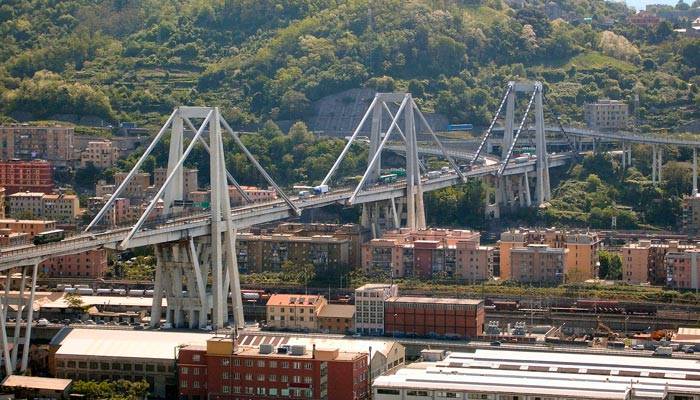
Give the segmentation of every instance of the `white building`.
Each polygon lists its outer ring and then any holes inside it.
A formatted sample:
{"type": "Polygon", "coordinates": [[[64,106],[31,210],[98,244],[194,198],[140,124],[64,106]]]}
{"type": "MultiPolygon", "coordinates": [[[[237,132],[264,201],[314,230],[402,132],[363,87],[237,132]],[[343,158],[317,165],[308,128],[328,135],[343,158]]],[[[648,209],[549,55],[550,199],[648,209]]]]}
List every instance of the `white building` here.
{"type": "Polygon", "coordinates": [[[392,374],[379,377],[373,382],[373,400],[421,399],[545,400],[700,400],[700,363],[690,359],[663,359],[647,357],[634,357],[599,354],[488,350],[479,349],[474,353],[452,353],[442,360],[412,364],[410,368],[403,368],[392,374]]]}
{"type": "Polygon", "coordinates": [[[384,331],[384,303],[387,298],[398,296],[398,289],[397,285],[383,284],[367,284],[360,287],[355,290],[355,329],[357,333],[368,335],[383,335],[384,331]]]}

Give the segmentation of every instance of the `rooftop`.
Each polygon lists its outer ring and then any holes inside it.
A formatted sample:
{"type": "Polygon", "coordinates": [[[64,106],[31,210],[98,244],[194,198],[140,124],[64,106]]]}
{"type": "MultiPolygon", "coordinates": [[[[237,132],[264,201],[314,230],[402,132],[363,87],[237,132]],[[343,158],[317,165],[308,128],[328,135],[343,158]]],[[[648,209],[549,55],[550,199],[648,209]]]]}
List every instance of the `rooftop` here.
{"type": "Polygon", "coordinates": [[[9,375],[0,385],[5,387],[20,388],[25,388],[38,390],[65,391],[71,384],[73,380],[67,379],[63,379],[40,377],[17,375],[9,375]]]}
{"type": "MultiPolygon", "coordinates": [[[[81,294],[80,298],[85,306],[98,306],[103,305],[133,307],[151,307],[153,299],[149,297],[138,297],[116,296],[82,296],[81,294]]],[[[54,301],[45,304],[41,307],[50,308],[69,308],[69,304],[65,301],[65,295],[54,301]]],[[[167,300],[163,297],[163,306],[167,306],[167,300]]]]}
{"type": "Polygon", "coordinates": [[[393,284],[374,283],[370,283],[372,284],[366,284],[356,289],[360,291],[365,290],[387,289],[391,288],[393,284]]]}
{"type": "Polygon", "coordinates": [[[327,318],[353,318],[355,311],[355,305],[335,304],[326,304],[319,312],[318,317],[327,318]]]}
{"type": "Polygon", "coordinates": [[[74,328],[63,328],[52,341],[52,345],[60,346],[56,353],[57,357],[83,356],[88,357],[126,358],[174,360],[177,347],[185,345],[206,345],[207,340],[213,337],[212,333],[194,332],[184,332],[149,330],[140,331],[130,330],[88,329],[74,328]]]}
{"type": "Polygon", "coordinates": [[[286,294],[273,294],[269,299],[266,305],[271,306],[313,306],[324,297],[318,295],[308,295],[286,294]]]}
{"type": "Polygon", "coordinates": [[[422,297],[400,296],[391,297],[386,300],[386,302],[397,303],[411,303],[434,304],[450,304],[471,305],[475,305],[482,304],[483,300],[468,299],[456,298],[440,298],[422,297]]]}

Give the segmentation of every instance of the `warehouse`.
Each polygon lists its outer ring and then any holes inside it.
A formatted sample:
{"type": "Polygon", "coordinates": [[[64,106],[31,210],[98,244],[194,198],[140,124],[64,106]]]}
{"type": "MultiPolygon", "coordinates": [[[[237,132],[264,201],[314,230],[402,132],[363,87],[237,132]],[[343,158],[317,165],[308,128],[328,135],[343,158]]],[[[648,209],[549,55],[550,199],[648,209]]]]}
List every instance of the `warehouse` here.
{"type": "Polygon", "coordinates": [[[582,400],[700,400],[700,363],[694,360],[569,353],[488,350],[478,350],[474,353],[452,353],[437,361],[417,363],[376,379],[373,384],[374,400],[425,399],[448,399],[529,400],[545,399],[554,400],[574,399],[582,400]]]}

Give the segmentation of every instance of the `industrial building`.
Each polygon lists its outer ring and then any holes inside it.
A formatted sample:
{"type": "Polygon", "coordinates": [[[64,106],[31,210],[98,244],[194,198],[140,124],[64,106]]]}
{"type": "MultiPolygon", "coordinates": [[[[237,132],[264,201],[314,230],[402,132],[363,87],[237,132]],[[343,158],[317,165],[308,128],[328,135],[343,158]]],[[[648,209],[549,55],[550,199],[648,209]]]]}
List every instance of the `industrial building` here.
{"type": "Polygon", "coordinates": [[[374,379],[387,371],[392,371],[404,365],[405,361],[405,347],[399,342],[384,338],[350,338],[338,335],[332,335],[310,334],[298,335],[286,333],[262,332],[245,332],[238,335],[239,344],[245,346],[258,346],[264,342],[275,346],[286,345],[303,345],[310,349],[315,345],[319,348],[339,348],[345,351],[363,353],[368,359],[370,379],[374,379]]]}
{"type": "Polygon", "coordinates": [[[203,345],[214,336],[208,333],[192,332],[118,330],[75,328],[64,327],[50,342],[49,369],[54,377],[78,380],[117,380],[122,379],[136,381],[148,381],[152,395],[168,399],[177,397],[177,375],[175,367],[178,351],[183,345],[203,345]]]}
{"type": "Polygon", "coordinates": [[[695,360],[673,359],[658,359],[647,357],[618,356],[606,354],[560,353],[541,351],[509,351],[480,349],[472,353],[453,353],[447,354],[433,351],[424,354],[423,361],[378,378],[372,383],[374,400],[431,399],[548,400],[700,400],[700,365],[695,360]]]}
{"type": "Polygon", "coordinates": [[[337,347],[324,347],[313,345],[309,348],[305,345],[276,345],[264,342],[256,346],[240,346],[238,340],[227,337],[215,337],[207,341],[206,346],[187,346],[180,349],[178,357],[179,392],[181,398],[192,399],[220,399],[241,400],[283,397],[315,399],[354,400],[368,399],[369,395],[367,357],[365,353],[342,350],[337,347]]]}
{"type": "Polygon", "coordinates": [[[455,338],[477,338],[483,331],[485,313],[483,300],[460,299],[454,298],[436,298],[399,296],[386,299],[384,307],[384,335],[391,336],[444,337],[455,338]]]}
{"type": "Polygon", "coordinates": [[[356,332],[364,335],[384,335],[384,304],[387,299],[394,296],[398,296],[398,286],[387,284],[365,284],[355,290],[355,328],[356,332]]]}

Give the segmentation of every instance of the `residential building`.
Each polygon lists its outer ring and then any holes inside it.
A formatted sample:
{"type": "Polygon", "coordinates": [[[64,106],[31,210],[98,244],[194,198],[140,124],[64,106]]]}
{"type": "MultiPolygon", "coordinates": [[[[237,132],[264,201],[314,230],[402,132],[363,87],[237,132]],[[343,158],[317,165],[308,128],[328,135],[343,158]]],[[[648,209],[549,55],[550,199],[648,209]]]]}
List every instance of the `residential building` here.
{"type": "Polygon", "coordinates": [[[398,286],[393,284],[365,284],[355,290],[355,332],[365,335],[384,335],[384,310],[385,302],[388,298],[398,296],[398,286]]]}
{"type": "Polygon", "coordinates": [[[9,216],[17,218],[21,217],[26,218],[41,218],[43,215],[43,206],[42,199],[45,194],[40,192],[19,192],[8,196],[7,199],[9,216]]]}
{"type": "Polygon", "coordinates": [[[682,204],[683,209],[682,218],[682,223],[683,231],[692,235],[696,235],[700,233],[700,195],[695,195],[693,196],[684,196],[682,204]]]}
{"type": "Polygon", "coordinates": [[[529,244],[525,247],[520,247],[511,249],[511,267],[512,279],[517,282],[524,283],[551,284],[559,284],[564,283],[566,278],[564,261],[569,250],[560,248],[552,248],[544,244],[529,244]]]}
{"type": "Polygon", "coordinates": [[[238,336],[239,344],[243,346],[252,346],[256,347],[263,343],[270,344],[276,348],[282,346],[302,345],[308,348],[339,348],[349,352],[364,353],[368,360],[370,372],[370,381],[384,373],[392,371],[405,364],[405,346],[396,341],[385,338],[354,338],[340,337],[336,335],[314,334],[295,335],[288,333],[252,331],[246,331],[238,336]]]}
{"type": "Polygon", "coordinates": [[[101,169],[113,167],[119,158],[120,150],[109,140],[103,140],[101,141],[89,141],[85,149],[80,154],[80,164],[83,168],[90,164],[101,169]]]}
{"type": "Polygon", "coordinates": [[[0,187],[0,219],[4,219],[5,217],[5,211],[6,205],[5,201],[6,195],[6,191],[4,187],[0,187]]]}
{"type": "Polygon", "coordinates": [[[366,241],[365,237],[368,236],[368,232],[363,231],[359,224],[344,224],[287,222],[276,225],[269,233],[281,233],[292,234],[295,236],[302,236],[309,237],[319,235],[329,235],[339,239],[348,239],[350,242],[350,246],[348,258],[348,265],[354,268],[361,264],[361,245],[366,241]]]}
{"type": "Polygon", "coordinates": [[[64,327],[55,335],[50,344],[49,359],[49,369],[52,375],[58,378],[95,381],[114,380],[146,381],[153,396],[170,399],[178,397],[176,362],[178,350],[187,345],[203,345],[214,336],[208,333],[196,332],[153,331],[92,329],[64,327]]]}
{"type": "MultiPolygon", "coordinates": [[[[185,196],[189,193],[197,190],[198,186],[198,169],[187,168],[183,168],[183,193],[185,196]]],[[[153,176],[154,183],[153,184],[155,190],[158,190],[164,183],[167,178],[167,168],[155,168],[153,176]]]]}
{"type": "Polygon", "coordinates": [[[270,398],[359,400],[369,398],[368,366],[366,353],[341,351],[337,348],[306,347],[302,345],[276,347],[269,344],[261,344],[257,347],[239,346],[235,339],[218,337],[208,340],[206,346],[189,346],[181,349],[178,356],[179,393],[181,399],[213,399],[249,400],[270,398]]]}
{"type": "Polygon", "coordinates": [[[295,330],[316,331],[318,327],[317,317],[320,309],[326,305],[327,301],[323,296],[315,295],[274,294],[269,299],[266,305],[267,325],[275,328],[295,330]]]}
{"type": "Polygon", "coordinates": [[[48,194],[43,196],[42,201],[43,210],[42,217],[55,220],[60,223],[73,223],[78,219],[81,214],[78,195],[72,194],[48,194]]]}
{"type": "Polygon", "coordinates": [[[598,274],[598,253],[602,246],[602,241],[596,232],[584,231],[565,231],[552,228],[546,229],[516,229],[503,232],[499,241],[500,275],[501,280],[516,279],[512,271],[511,253],[513,249],[526,247],[530,244],[542,244],[554,249],[565,249],[563,272],[567,282],[582,281],[596,278],[598,274]]]}
{"type": "Polygon", "coordinates": [[[584,104],[584,117],[588,127],[592,129],[599,129],[603,130],[616,129],[627,129],[629,122],[629,108],[627,104],[618,100],[612,100],[604,99],[597,102],[584,104]]]}
{"type": "Polygon", "coordinates": [[[11,232],[18,233],[25,233],[29,235],[28,240],[32,241],[35,235],[41,232],[48,231],[56,229],[56,221],[48,220],[32,220],[10,219],[0,219],[0,229],[7,229],[11,232]]]}
{"type": "Polygon", "coordinates": [[[472,241],[462,241],[455,244],[456,251],[455,276],[458,280],[468,282],[480,282],[492,280],[494,277],[494,271],[496,252],[496,248],[492,246],[484,246],[472,241]]]}
{"type": "Polygon", "coordinates": [[[341,304],[327,304],[320,309],[317,316],[318,328],[321,332],[335,334],[346,334],[354,332],[354,322],[355,306],[353,305],[341,304]]]}
{"type": "Polygon", "coordinates": [[[45,277],[79,277],[97,279],[103,277],[107,269],[107,252],[105,249],[91,250],[83,253],[51,257],[39,264],[39,270],[45,277]]]}
{"type": "Polygon", "coordinates": [[[384,306],[384,334],[388,336],[415,336],[424,337],[475,338],[483,333],[484,318],[485,314],[483,300],[398,296],[387,299],[384,306]]]}
{"type": "Polygon", "coordinates": [[[279,233],[257,235],[249,232],[237,235],[238,266],[241,271],[248,272],[281,271],[283,264],[287,261],[298,263],[310,262],[317,267],[339,267],[348,266],[351,246],[351,240],[344,238],[340,238],[329,235],[297,236],[293,234],[279,233]]]}
{"type": "Polygon", "coordinates": [[[696,290],[700,289],[700,249],[690,249],[682,252],[669,251],[665,256],[665,263],[667,271],[667,280],[666,285],[672,288],[679,289],[692,289],[696,290]]]}
{"type": "MultiPolygon", "coordinates": [[[[123,197],[140,199],[145,197],[148,193],[151,178],[149,173],[144,172],[142,173],[136,173],[125,187],[120,195],[123,197]]],[[[114,174],[115,185],[107,185],[105,181],[103,180],[98,181],[96,192],[96,196],[102,196],[105,194],[112,194],[126,178],[128,174],[127,172],[118,172],[114,174]],[[105,186],[107,187],[99,188],[101,186],[105,186]]]]}
{"type": "MultiPolygon", "coordinates": [[[[272,189],[264,189],[253,186],[241,186],[244,192],[249,196],[253,203],[262,203],[271,201],[277,199],[277,193],[272,189]]],[[[232,206],[237,206],[245,204],[245,200],[239,190],[233,186],[229,186],[229,195],[232,206]]]]}
{"type": "Polygon", "coordinates": [[[49,194],[30,192],[20,192],[8,196],[9,202],[10,215],[16,217],[30,216],[34,218],[42,218],[51,219],[61,223],[73,223],[80,215],[79,199],[77,195],[71,194],[49,194]]]}
{"type": "Polygon", "coordinates": [[[671,240],[664,242],[653,242],[650,240],[640,240],[636,243],[629,243],[621,247],[620,253],[622,264],[622,280],[629,284],[641,284],[648,283],[654,285],[667,285],[667,266],[665,262],[666,253],[673,252],[678,253],[694,249],[695,245],[681,244],[676,240],[671,240]]]}
{"type": "MultiPolygon", "coordinates": [[[[478,246],[480,239],[479,233],[465,230],[428,229],[413,231],[409,229],[400,229],[387,232],[380,238],[371,240],[362,246],[362,266],[365,272],[373,274],[382,274],[395,277],[420,277],[427,278],[433,275],[450,278],[458,277],[457,271],[467,271],[473,267],[473,263],[457,265],[466,259],[458,256],[458,248],[467,248],[467,242],[473,242],[478,246]]],[[[492,269],[492,265],[485,264],[478,267],[484,272],[480,276],[487,276],[486,270],[492,269]]],[[[489,257],[481,257],[477,258],[488,263],[489,257]]]]}
{"type": "Polygon", "coordinates": [[[0,161],[0,186],[5,187],[6,195],[10,195],[15,193],[28,191],[33,192],[51,193],[53,189],[52,170],[51,165],[47,162],[43,160],[22,161],[18,160],[11,160],[9,161],[0,161]]]}
{"type": "Polygon", "coordinates": [[[30,243],[29,234],[25,233],[12,232],[9,228],[0,228],[0,247],[13,247],[18,246],[25,245],[30,243]]]}
{"type": "Polygon", "coordinates": [[[71,164],[73,157],[73,143],[74,131],[73,127],[49,126],[34,126],[14,124],[9,126],[0,126],[0,160],[5,161],[16,159],[26,160],[41,159],[49,161],[52,165],[64,167],[71,164]]]}
{"type": "Polygon", "coordinates": [[[641,27],[649,28],[654,27],[659,24],[660,20],[658,16],[645,11],[641,11],[629,17],[629,22],[634,25],[641,27]]]}
{"type": "Polygon", "coordinates": [[[694,378],[700,375],[700,367],[695,360],[690,360],[622,355],[536,351],[478,349],[473,353],[449,353],[443,359],[412,364],[410,368],[403,368],[392,374],[386,374],[376,379],[372,385],[374,400],[421,399],[454,399],[531,400],[539,399],[564,400],[700,400],[700,381],[694,378]]]}

